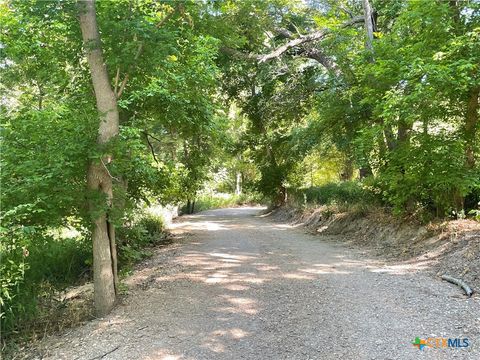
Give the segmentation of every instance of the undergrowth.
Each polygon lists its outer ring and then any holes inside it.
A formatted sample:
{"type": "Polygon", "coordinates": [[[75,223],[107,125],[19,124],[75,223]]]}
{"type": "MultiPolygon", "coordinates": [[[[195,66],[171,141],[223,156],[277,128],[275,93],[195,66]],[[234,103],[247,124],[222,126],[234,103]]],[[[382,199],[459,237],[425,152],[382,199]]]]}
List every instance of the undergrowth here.
{"type": "MultiPolygon", "coordinates": [[[[0,246],[1,316],[2,353],[14,352],[18,344],[28,341],[33,341],[47,333],[72,326],[92,316],[91,309],[91,299],[81,302],[69,302],[62,299],[61,295],[67,288],[80,285],[92,279],[92,264],[91,241],[86,232],[76,232],[76,236],[66,237],[57,236],[61,229],[37,229],[25,227],[12,227],[8,229],[2,228],[2,242],[0,246]]],[[[143,212],[125,221],[123,226],[116,228],[119,269],[121,276],[129,273],[134,264],[153,254],[153,246],[170,243],[162,216],[143,212]]]]}

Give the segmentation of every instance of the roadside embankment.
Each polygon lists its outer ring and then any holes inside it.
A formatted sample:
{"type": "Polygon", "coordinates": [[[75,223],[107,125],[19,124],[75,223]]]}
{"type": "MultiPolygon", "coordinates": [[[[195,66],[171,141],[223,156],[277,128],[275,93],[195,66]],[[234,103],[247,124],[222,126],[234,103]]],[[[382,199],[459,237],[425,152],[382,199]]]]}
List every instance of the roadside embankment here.
{"type": "Polygon", "coordinates": [[[335,206],[322,206],[324,207],[307,208],[283,207],[274,211],[272,215],[276,220],[290,223],[296,226],[302,226],[309,232],[328,237],[328,241],[336,241],[363,248],[371,254],[381,258],[388,262],[406,266],[416,266],[425,270],[435,276],[448,275],[464,280],[476,291],[480,291],[480,224],[472,220],[454,220],[433,222],[426,224],[420,224],[395,217],[380,209],[372,209],[368,211],[339,211],[335,206]]]}

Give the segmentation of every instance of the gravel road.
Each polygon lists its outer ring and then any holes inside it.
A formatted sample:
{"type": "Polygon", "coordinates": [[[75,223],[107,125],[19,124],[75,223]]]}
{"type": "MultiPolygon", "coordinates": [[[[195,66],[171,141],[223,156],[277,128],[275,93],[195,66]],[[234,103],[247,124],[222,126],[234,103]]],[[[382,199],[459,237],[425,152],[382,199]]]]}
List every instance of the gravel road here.
{"type": "Polygon", "coordinates": [[[480,359],[480,318],[479,297],[466,299],[459,288],[426,275],[414,264],[386,264],[368,257],[360,251],[336,244],[325,237],[306,234],[301,229],[278,223],[257,215],[259,208],[236,208],[209,211],[182,218],[174,224],[174,232],[188,234],[181,243],[161,251],[127,281],[132,289],[123,301],[107,318],[94,320],[63,335],[47,339],[43,345],[43,359],[153,359],[173,360],[178,359],[407,359],[480,359]],[[425,348],[421,351],[410,343],[417,337],[468,338],[470,346],[465,348],[425,348]]]}

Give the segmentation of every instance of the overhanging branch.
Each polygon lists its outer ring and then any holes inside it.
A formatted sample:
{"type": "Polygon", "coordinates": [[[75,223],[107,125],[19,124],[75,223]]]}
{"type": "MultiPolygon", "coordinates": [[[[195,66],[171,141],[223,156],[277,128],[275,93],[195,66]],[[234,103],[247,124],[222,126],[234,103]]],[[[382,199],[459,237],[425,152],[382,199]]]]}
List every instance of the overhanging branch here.
{"type": "MultiPolygon", "coordinates": [[[[222,47],[221,51],[226,54],[233,57],[247,60],[256,61],[263,63],[279,57],[290,49],[323,39],[329,34],[333,32],[330,28],[325,28],[291,40],[267,54],[252,54],[246,53],[227,47],[222,47]]],[[[357,16],[352,18],[340,25],[340,28],[348,27],[360,23],[364,23],[364,16],[357,16]]],[[[305,55],[311,54],[318,57],[315,53],[304,51],[305,55]]],[[[291,37],[291,33],[282,33],[286,37],[291,37]]],[[[310,57],[315,59],[315,57],[310,57]]],[[[324,66],[323,62],[321,62],[324,66]]]]}

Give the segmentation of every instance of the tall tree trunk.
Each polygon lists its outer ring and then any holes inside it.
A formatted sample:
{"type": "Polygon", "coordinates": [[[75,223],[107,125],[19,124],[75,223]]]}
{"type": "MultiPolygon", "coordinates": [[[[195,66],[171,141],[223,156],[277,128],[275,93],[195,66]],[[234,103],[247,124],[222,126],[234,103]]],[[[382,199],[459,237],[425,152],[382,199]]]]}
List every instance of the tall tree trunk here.
{"type": "Polygon", "coordinates": [[[476,163],[475,154],[475,141],[477,136],[477,132],[479,125],[479,111],[480,105],[479,101],[480,91],[480,87],[478,87],[471,89],[468,100],[467,104],[467,108],[465,122],[465,128],[464,130],[465,134],[466,146],[465,150],[466,160],[466,167],[470,169],[474,168],[476,163]]]}
{"type": "Polygon", "coordinates": [[[375,28],[376,26],[374,20],[374,12],[372,7],[369,1],[367,0],[363,0],[364,17],[365,21],[364,20],[367,38],[365,47],[371,52],[371,59],[369,59],[369,61],[373,62],[373,41],[375,28]]]}
{"type": "Polygon", "coordinates": [[[238,171],[236,173],[236,184],[235,193],[236,195],[240,195],[242,192],[242,173],[238,171]]]}
{"type": "MultiPolygon", "coordinates": [[[[374,11],[369,1],[367,0],[363,0],[362,4],[364,11],[364,20],[366,35],[366,39],[365,48],[369,51],[368,58],[368,62],[373,64],[374,60],[374,52],[373,45],[374,33],[376,29],[375,19],[374,15],[374,11]]],[[[359,169],[359,176],[361,180],[374,174],[371,167],[368,163],[368,154],[363,154],[367,160],[367,164],[363,166],[359,169]]]]}
{"type": "MultiPolygon", "coordinates": [[[[99,160],[92,160],[89,166],[87,176],[87,185],[90,191],[99,193],[105,198],[106,204],[99,209],[98,204],[91,204],[91,212],[94,216],[92,237],[93,243],[94,292],[95,309],[98,316],[103,316],[110,312],[115,303],[117,287],[117,262],[114,225],[109,221],[109,209],[112,205],[113,194],[112,187],[112,178],[106,166],[111,161],[111,157],[107,156],[99,160]]],[[[104,145],[117,136],[119,129],[119,116],[116,97],[112,89],[103,57],[100,37],[97,25],[95,7],[95,0],[78,0],[80,25],[96,99],[97,109],[99,113],[99,125],[97,141],[98,145],[104,145]]]]}
{"type": "Polygon", "coordinates": [[[348,181],[352,179],[353,178],[354,168],[353,160],[349,155],[345,160],[342,171],[340,175],[341,182],[342,181],[348,181]]]}
{"type": "Polygon", "coordinates": [[[390,125],[383,123],[383,127],[384,127],[383,133],[385,141],[386,146],[389,151],[393,151],[395,149],[396,145],[396,141],[394,133],[390,125]]]}
{"type": "Polygon", "coordinates": [[[277,197],[275,206],[278,207],[285,205],[287,200],[287,190],[285,186],[284,185],[280,185],[278,188],[277,197]]]}

